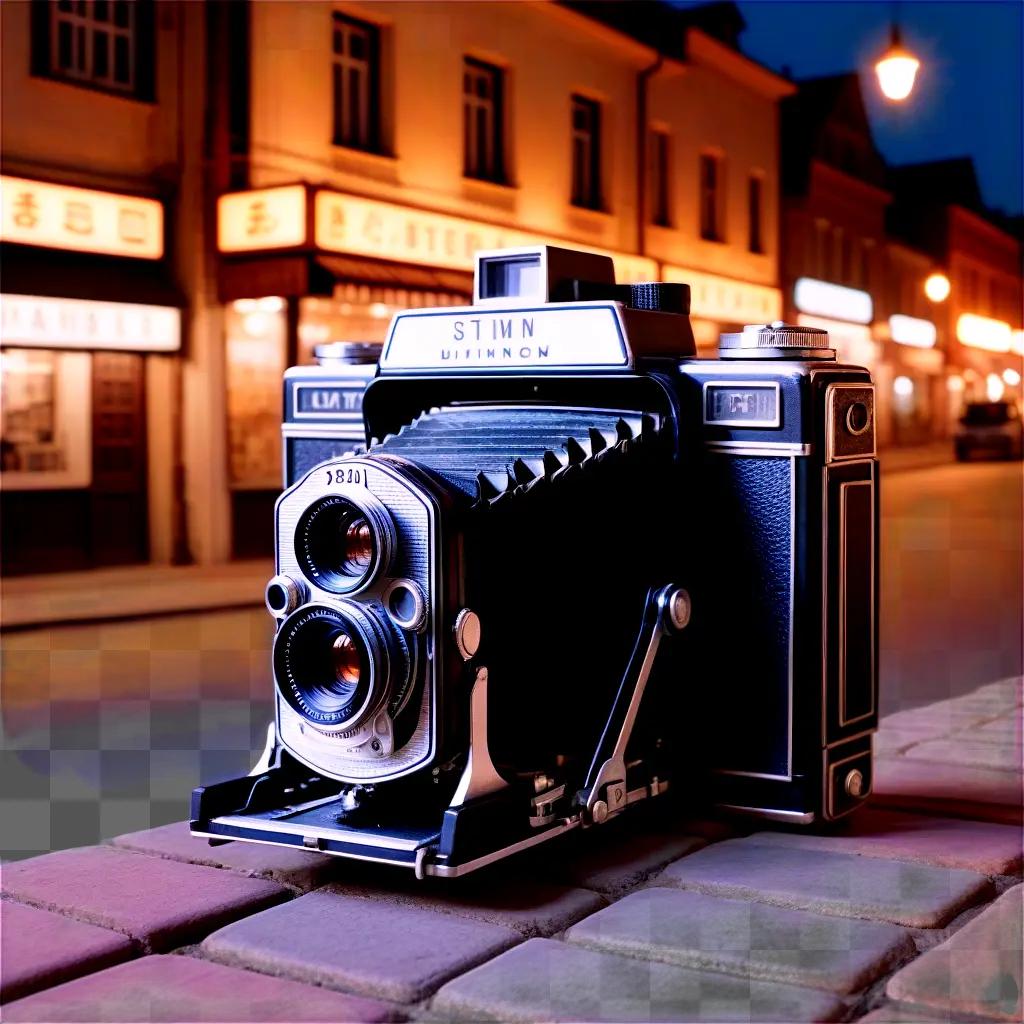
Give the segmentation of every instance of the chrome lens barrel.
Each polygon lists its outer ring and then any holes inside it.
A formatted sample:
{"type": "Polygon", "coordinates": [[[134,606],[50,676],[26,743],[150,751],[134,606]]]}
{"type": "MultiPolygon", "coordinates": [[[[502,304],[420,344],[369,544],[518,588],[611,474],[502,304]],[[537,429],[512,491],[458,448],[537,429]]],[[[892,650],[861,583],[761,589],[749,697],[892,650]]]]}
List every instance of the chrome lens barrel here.
{"type": "Polygon", "coordinates": [[[347,602],[336,606],[313,604],[303,606],[283,622],[275,640],[273,656],[276,682],[280,692],[289,705],[322,733],[347,732],[358,728],[385,705],[393,689],[394,666],[387,631],[372,612],[347,602]]]}
{"type": "Polygon", "coordinates": [[[352,594],[364,589],[388,566],[394,546],[394,531],[390,518],[383,508],[371,500],[359,503],[338,495],[327,495],[308,507],[298,520],[295,536],[295,554],[302,573],[316,587],[334,594],[352,594]]]}

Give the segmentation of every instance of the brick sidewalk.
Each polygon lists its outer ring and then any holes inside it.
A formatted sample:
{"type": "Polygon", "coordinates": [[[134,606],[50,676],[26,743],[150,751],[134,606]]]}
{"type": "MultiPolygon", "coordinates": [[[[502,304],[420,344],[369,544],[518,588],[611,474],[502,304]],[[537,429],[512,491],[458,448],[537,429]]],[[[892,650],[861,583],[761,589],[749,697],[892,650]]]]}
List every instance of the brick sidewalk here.
{"type": "Polygon", "coordinates": [[[965,697],[890,716],[878,735],[874,805],[837,829],[815,834],[695,820],[668,825],[654,807],[456,882],[415,881],[410,875],[295,850],[240,844],[211,848],[176,824],[120,837],[103,846],[63,851],[3,866],[1,1018],[5,1021],[144,1021],[625,1020],[700,1021],[1021,1021],[1022,1013],[1021,683],[1019,679],[990,684],[965,697]]]}

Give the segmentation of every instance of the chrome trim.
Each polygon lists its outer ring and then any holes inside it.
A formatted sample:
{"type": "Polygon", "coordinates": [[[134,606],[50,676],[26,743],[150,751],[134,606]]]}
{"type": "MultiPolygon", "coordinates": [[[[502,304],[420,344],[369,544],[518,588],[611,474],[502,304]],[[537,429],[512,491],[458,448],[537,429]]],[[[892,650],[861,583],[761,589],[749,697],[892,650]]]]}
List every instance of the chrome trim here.
{"type": "MultiPolygon", "coordinates": [[[[870,594],[874,595],[877,584],[875,576],[875,535],[874,480],[873,476],[867,480],[841,482],[839,490],[839,542],[840,546],[839,615],[838,629],[839,633],[839,727],[844,728],[871,716],[876,712],[874,686],[871,686],[871,702],[869,711],[853,718],[847,718],[846,693],[846,560],[845,556],[846,526],[846,513],[848,488],[868,486],[870,494],[870,594]]],[[[872,682],[877,675],[876,654],[876,624],[873,600],[870,612],[870,642],[871,676],[872,682]]]]}
{"type": "Polygon", "coordinates": [[[876,726],[850,736],[825,744],[822,750],[829,750],[837,746],[844,745],[867,736],[871,736],[878,731],[876,726]]]}
{"type": "Polygon", "coordinates": [[[470,740],[466,764],[459,782],[449,804],[452,808],[463,805],[472,800],[505,788],[509,785],[498,773],[489,754],[487,731],[488,711],[488,672],[486,666],[477,669],[470,699],[470,740]]]}
{"type": "Polygon", "coordinates": [[[292,386],[292,419],[296,420],[305,419],[314,419],[319,420],[328,419],[341,421],[362,422],[362,410],[332,413],[324,412],[311,413],[298,411],[298,404],[299,392],[302,388],[307,388],[319,390],[345,388],[352,385],[351,390],[358,388],[362,393],[365,389],[372,377],[365,378],[332,378],[326,382],[293,381],[292,386]]]}
{"type": "Polygon", "coordinates": [[[521,851],[537,845],[580,826],[581,820],[579,816],[563,820],[558,826],[471,861],[455,865],[435,865],[428,861],[422,865],[425,875],[448,878],[464,875],[521,851]]]}
{"type": "MultiPolygon", "coordinates": [[[[827,751],[823,752],[824,762],[823,767],[827,767],[825,802],[826,820],[833,821],[843,817],[857,808],[858,803],[854,802],[848,810],[836,815],[833,809],[833,803],[835,772],[839,767],[852,761],[866,757],[870,760],[872,752],[870,748],[829,764],[827,751]]],[[[869,782],[867,790],[859,797],[853,797],[854,801],[865,801],[872,791],[872,787],[869,782]]]]}
{"type": "Polygon", "coordinates": [[[333,828],[311,825],[302,825],[286,819],[274,820],[259,818],[248,815],[227,815],[213,818],[210,822],[229,826],[282,834],[298,834],[304,837],[329,839],[341,842],[350,841],[377,848],[389,850],[398,850],[412,852],[424,844],[421,840],[403,839],[353,831],[340,826],[333,828]]]}
{"type": "Polygon", "coordinates": [[[793,442],[731,441],[716,441],[704,441],[705,448],[709,451],[733,455],[753,455],[790,457],[812,455],[813,445],[793,442]]]}
{"type": "Polygon", "coordinates": [[[863,382],[832,382],[826,386],[825,395],[825,463],[844,463],[877,457],[877,412],[874,383],[870,381],[863,382]],[[836,392],[844,390],[848,391],[858,389],[869,391],[871,397],[870,408],[871,417],[868,426],[854,436],[860,437],[870,429],[872,446],[870,452],[858,452],[847,455],[835,455],[836,434],[838,427],[836,413],[836,392]]]}
{"type": "Polygon", "coordinates": [[[756,808],[737,805],[725,804],[720,804],[715,805],[722,809],[775,821],[800,824],[811,824],[815,819],[814,812],[802,812],[786,810],[756,808]]]}
{"type": "MultiPolygon", "coordinates": [[[[338,425],[324,424],[298,424],[284,423],[281,428],[282,436],[286,438],[295,437],[305,437],[314,436],[347,439],[346,431],[339,430],[338,425]]],[[[364,438],[364,431],[360,429],[359,434],[360,444],[364,438]]]]}
{"type": "Polygon", "coordinates": [[[790,484],[790,563],[791,569],[789,585],[788,700],[787,739],[787,757],[788,775],[725,769],[713,769],[711,773],[787,782],[793,781],[793,724],[794,702],[794,665],[793,654],[795,615],[795,575],[791,568],[795,566],[797,488],[796,461],[794,457],[791,461],[790,484]]]}
{"type": "MultiPolygon", "coordinates": [[[[395,860],[390,858],[373,856],[321,849],[318,847],[315,852],[329,856],[342,857],[346,859],[357,860],[372,863],[382,863],[397,867],[414,868],[415,865],[403,860],[395,860]]],[[[223,834],[190,830],[192,836],[224,841],[252,843],[261,845],[270,844],[277,845],[275,840],[269,840],[254,839],[250,837],[232,836],[228,837],[223,834]]],[[[219,817],[212,821],[223,821],[219,817]]]]}
{"type": "Polygon", "coordinates": [[[781,387],[778,381],[759,380],[705,380],[702,385],[702,421],[704,425],[756,428],[777,428],[781,426],[782,411],[781,400],[781,387]],[[743,420],[707,419],[707,404],[708,390],[712,387],[733,389],[745,387],[774,390],[776,415],[773,420],[743,420]]]}

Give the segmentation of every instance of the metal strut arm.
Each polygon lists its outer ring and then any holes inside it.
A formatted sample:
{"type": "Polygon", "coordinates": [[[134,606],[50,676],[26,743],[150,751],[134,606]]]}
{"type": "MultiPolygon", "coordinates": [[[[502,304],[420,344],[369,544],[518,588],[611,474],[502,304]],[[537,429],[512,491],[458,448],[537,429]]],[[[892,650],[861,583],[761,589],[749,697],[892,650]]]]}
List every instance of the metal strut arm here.
{"type": "Polygon", "coordinates": [[[627,787],[625,755],[651,671],[663,636],[679,632],[688,624],[690,616],[690,597],[684,589],[669,585],[649,595],[639,636],[595,752],[584,786],[577,795],[577,803],[591,822],[600,823],[623,810],[629,802],[627,787]]]}

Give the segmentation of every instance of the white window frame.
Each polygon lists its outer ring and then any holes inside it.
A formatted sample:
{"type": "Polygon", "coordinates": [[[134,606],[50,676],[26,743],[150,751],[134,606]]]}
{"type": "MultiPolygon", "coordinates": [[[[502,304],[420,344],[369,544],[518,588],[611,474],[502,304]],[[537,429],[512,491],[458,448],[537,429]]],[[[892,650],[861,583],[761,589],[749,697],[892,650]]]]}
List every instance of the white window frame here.
{"type": "Polygon", "coordinates": [[[115,2],[107,0],[108,19],[102,21],[96,17],[95,0],[51,0],[49,11],[50,44],[49,49],[49,73],[56,77],[89,83],[110,91],[134,94],[137,90],[137,10],[134,2],[127,2],[121,9],[127,11],[127,26],[114,25],[115,2]],[[128,58],[128,81],[122,81],[115,78],[117,39],[126,39],[128,58]],[[102,34],[106,36],[107,68],[105,73],[98,73],[95,68],[96,37],[102,34]],[[60,65],[60,39],[62,27],[66,27],[70,35],[70,67],[60,65]]]}

